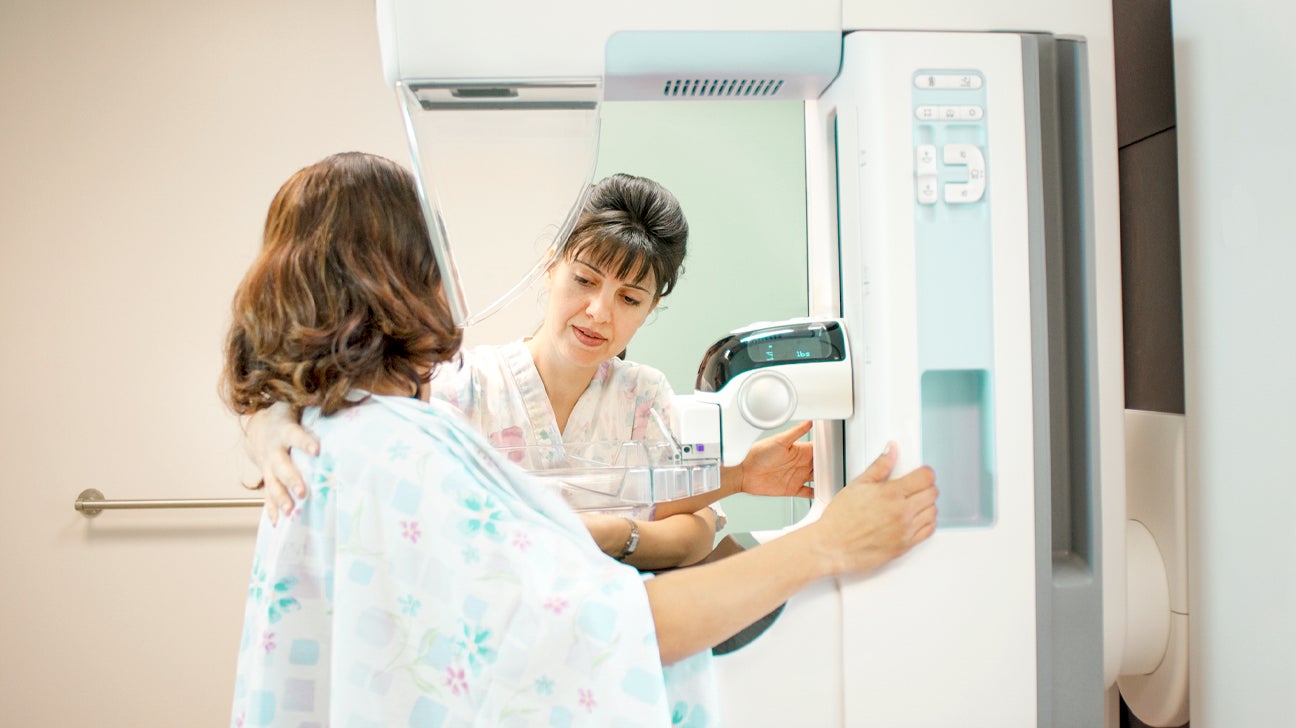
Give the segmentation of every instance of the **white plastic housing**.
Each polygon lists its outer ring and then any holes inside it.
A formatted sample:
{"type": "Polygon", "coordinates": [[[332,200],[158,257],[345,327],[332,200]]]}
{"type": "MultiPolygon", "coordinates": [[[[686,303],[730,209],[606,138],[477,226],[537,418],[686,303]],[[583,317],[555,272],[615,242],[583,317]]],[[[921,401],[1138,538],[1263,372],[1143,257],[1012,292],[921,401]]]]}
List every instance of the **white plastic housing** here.
{"type": "Polygon", "coordinates": [[[741,373],[728,382],[718,392],[696,392],[688,397],[698,404],[711,404],[719,409],[723,466],[730,467],[741,464],[753,444],[765,433],[795,420],[840,420],[851,416],[854,412],[851,358],[848,353],[844,360],[830,362],[796,363],[767,367],[741,373]]]}
{"type": "Polygon", "coordinates": [[[711,0],[701,3],[684,0],[659,0],[648,5],[590,0],[567,0],[559,10],[553,4],[510,0],[486,0],[452,3],[423,0],[378,0],[377,11],[384,75],[389,84],[411,79],[495,80],[601,78],[604,72],[604,50],[609,37],[617,31],[840,31],[841,7],[839,0],[804,0],[794,3],[771,0],[711,0]]]}
{"type": "Polygon", "coordinates": [[[975,69],[985,76],[992,191],[988,199],[994,285],[993,324],[995,516],[991,525],[942,529],[903,558],[866,578],[842,579],[844,672],[851,684],[844,697],[848,725],[901,727],[958,725],[1033,726],[1037,719],[1035,484],[1033,433],[1028,213],[1021,39],[1013,35],[858,33],[847,36],[842,73],[825,100],[836,105],[843,315],[851,325],[860,407],[845,428],[846,479],[857,476],[892,439],[899,444],[899,474],[919,464],[923,453],[918,328],[912,89],[916,69],[975,69]]]}
{"type": "Polygon", "coordinates": [[[1122,696],[1136,717],[1147,725],[1162,728],[1180,726],[1189,720],[1188,570],[1185,435],[1185,419],[1183,415],[1129,410],[1125,411],[1126,475],[1129,518],[1127,532],[1128,579],[1125,642],[1118,685],[1122,696]]]}
{"type": "Polygon", "coordinates": [[[721,409],[716,403],[700,401],[690,395],[673,395],[670,428],[683,452],[681,456],[685,459],[716,457],[721,450],[721,409]]]}

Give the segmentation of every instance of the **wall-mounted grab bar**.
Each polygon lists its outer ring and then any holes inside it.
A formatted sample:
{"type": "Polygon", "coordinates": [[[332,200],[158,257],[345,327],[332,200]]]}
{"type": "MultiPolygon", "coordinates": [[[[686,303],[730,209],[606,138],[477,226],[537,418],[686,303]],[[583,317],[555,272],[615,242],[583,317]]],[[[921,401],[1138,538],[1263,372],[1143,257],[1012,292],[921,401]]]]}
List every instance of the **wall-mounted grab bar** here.
{"type": "Polygon", "coordinates": [[[204,508],[259,507],[264,504],[264,500],[259,498],[197,499],[120,500],[107,500],[99,490],[91,488],[80,492],[74,504],[74,508],[88,518],[97,516],[102,510],[121,509],[204,508]]]}

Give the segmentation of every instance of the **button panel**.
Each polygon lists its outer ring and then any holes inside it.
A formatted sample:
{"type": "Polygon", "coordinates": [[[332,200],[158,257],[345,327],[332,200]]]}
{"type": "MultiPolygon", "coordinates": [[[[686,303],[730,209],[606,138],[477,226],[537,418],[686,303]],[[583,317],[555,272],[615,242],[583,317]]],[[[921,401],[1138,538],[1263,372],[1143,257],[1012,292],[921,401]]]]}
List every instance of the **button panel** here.
{"type": "Polygon", "coordinates": [[[915,162],[916,188],[917,199],[920,204],[935,204],[938,200],[938,192],[939,188],[938,177],[937,150],[934,145],[926,144],[918,144],[915,150],[915,162]]]}
{"type": "Polygon", "coordinates": [[[980,120],[984,112],[980,106],[969,105],[959,106],[948,105],[938,106],[923,105],[915,108],[915,118],[924,121],[973,121],[980,120]]]}
{"type": "Polygon", "coordinates": [[[964,166],[967,170],[967,183],[946,183],[944,189],[944,195],[946,203],[966,203],[978,201],[983,197],[985,186],[985,160],[979,148],[971,144],[948,144],[943,147],[943,161],[948,166],[964,166]]]}
{"type": "MultiPolygon", "coordinates": [[[[989,181],[993,160],[988,133],[989,114],[989,84],[999,82],[976,70],[927,68],[911,71],[910,118],[914,188],[913,219],[914,329],[916,334],[922,461],[938,463],[950,480],[942,490],[938,528],[994,526],[997,495],[992,453],[995,415],[994,241],[991,221],[993,188],[989,181]]],[[[1003,113],[1019,114],[1022,110],[1004,108],[1003,113]]]]}
{"type": "Polygon", "coordinates": [[[981,89],[983,82],[982,76],[975,72],[935,72],[933,73],[920,73],[914,75],[914,87],[925,89],[966,89],[970,90],[981,89]]]}
{"type": "Polygon", "coordinates": [[[943,205],[963,207],[986,201],[988,170],[986,143],[986,103],[985,80],[979,71],[960,70],[938,71],[918,71],[913,75],[914,163],[914,193],[917,206],[934,211],[943,205]]]}

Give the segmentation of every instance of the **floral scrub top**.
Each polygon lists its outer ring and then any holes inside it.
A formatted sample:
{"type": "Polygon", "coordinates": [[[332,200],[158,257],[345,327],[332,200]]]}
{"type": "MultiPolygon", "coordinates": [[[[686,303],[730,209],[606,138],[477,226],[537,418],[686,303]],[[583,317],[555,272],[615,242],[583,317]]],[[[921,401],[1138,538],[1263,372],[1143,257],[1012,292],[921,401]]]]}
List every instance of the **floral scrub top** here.
{"type": "Polygon", "coordinates": [[[462,353],[463,366],[454,361],[442,364],[431,381],[431,396],[445,400],[459,409],[498,447],[608,441],[620,442],[643,439],[661,440],[664,436],[653,423],[650,412],[656,408],[668,423],[673,390],[663,373],[651,367],[614,358],[600,365],[590,384],[571,412],[565,430],[560,431],[543,383],[524,340],[503,345],[474,347],[462,353]]]}
{"type": "Polygon", "coordinates": [[[293,455],[311,493],[277,528],[262,517],[247,600],[231,724],[237,726],[433,727],[438,726],[708,726],[717,724],[709,651],[663,670],[657,649],[654,622],[639,573],[603,554],[567,506],[504,458],[450,406],[399,397],[376,396],[328,418],[309,408],[302,421],[320,438],[321,456],[293,455]]]}
{"type": "MultiPolygon", "coordinates": [[[[664,373],[650,366],[614,358],[602,363],[570,414],[565,430],[560,431],[543,383],[524,340],[504,344],[479,346],[462,351],[462,366],[456,360],[440,365],[430,383],[430,395],[456,406],[497,447],[505,448],[566,443],[623,442],[634,440],[662,441],[665,436],[654,422],[651,411],[657,410],[664,425],[670,422],[672,388],[664,373]]],[[[510,457],[528,470],[545,465],[525,458],[521,451],[512,451],[510,457]]],[[[712,505],[718,530],[725,526],[725,516],[719,505],[712,505]]]]}

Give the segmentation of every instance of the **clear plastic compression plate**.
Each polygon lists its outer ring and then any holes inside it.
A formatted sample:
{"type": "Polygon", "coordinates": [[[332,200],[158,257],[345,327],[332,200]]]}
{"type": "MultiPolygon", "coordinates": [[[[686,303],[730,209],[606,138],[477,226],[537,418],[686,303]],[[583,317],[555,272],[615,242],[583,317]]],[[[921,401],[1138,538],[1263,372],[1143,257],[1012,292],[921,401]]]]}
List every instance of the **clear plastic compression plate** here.
{"type": "Polygon", "coordinates": [[[683,461],[671,444],[639,441],[606,442],[508,447],[499,448],[509,459],[535,474],[548,486],[560,494],[574,511],[613,513],[635,518],[651,518],[657,504],[714,491],[720,487],[720,459],[683,461]]]}

